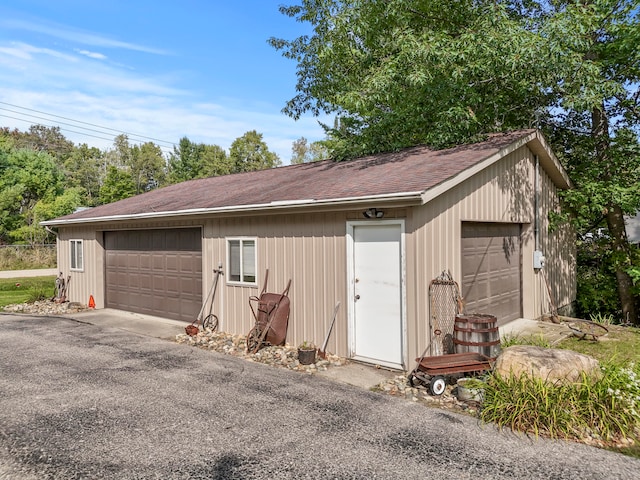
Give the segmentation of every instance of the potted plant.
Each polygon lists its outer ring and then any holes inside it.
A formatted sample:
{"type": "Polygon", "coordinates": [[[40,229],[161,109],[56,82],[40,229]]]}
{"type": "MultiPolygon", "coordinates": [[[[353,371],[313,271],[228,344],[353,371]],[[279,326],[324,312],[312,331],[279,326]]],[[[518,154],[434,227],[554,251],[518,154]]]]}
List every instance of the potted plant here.
{"type": "Polygon", "coordinates": [[[316,357],[316,347],[314,343],[309,341],[305,340],[298,347],[298,359],[301,365],[309,365],[315,363],[316,357]]]}

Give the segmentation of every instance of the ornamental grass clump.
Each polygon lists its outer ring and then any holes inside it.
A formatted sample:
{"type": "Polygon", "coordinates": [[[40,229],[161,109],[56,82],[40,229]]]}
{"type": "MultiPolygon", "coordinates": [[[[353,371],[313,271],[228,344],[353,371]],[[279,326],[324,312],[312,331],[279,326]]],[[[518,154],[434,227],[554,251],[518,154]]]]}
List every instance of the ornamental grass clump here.
{"type": "Polygon", "coordinates": [[[609,364],[602,366],[602,376],[598,379],[583,375],[579,383],[552,383],[526,375],[505,377],[495,374],[490,375],[485,386],[483,407],[480,413],[482,420],[515,430],[545,437],[571,439],[604,446],[618,446],[640,442],[640,369],[638,365],[623,366],[609,364]]]}

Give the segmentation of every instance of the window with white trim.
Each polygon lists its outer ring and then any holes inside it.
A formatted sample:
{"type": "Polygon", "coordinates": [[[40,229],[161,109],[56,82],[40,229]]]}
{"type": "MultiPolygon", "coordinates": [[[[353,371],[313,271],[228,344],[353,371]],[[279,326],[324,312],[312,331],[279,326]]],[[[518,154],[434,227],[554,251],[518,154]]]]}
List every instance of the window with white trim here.
{"type": "Polygon", "coordinates": [[[70,270],[81,271],[83,270],[83,240],[70,240],[70,270]]]}
{"type": "Polygon", "coordinates": [[[227,238],[228,260],[228,280],[232,282],[256,284],[256,273],[257,269],[256,258],[256,238],[227,238]]]}

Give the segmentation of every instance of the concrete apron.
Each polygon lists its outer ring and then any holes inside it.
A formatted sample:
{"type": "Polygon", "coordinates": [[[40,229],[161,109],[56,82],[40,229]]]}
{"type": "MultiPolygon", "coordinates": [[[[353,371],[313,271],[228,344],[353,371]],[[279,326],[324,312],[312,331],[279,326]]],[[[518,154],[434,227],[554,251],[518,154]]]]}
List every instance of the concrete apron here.
{"type": "Polygon", "coordinates": [[[131,312],[106,308],[107,309],[90,310],[64,315],[64,317],[99,326],[118,328],[133,333],[168,340],[175,340],[176,334],[185,333],[185,328],[188,323],[147,315],[131,312]]]}

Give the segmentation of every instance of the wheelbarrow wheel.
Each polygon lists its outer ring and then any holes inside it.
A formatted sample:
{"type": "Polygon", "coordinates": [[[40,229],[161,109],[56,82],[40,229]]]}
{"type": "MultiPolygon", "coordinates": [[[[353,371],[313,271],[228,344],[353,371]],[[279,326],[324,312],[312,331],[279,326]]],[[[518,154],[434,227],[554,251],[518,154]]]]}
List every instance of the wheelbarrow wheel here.
{"type": "Polygon", "coordinates": [[[218,319],[216,315],[214,314],[208,314],[204,319],[202,324],[204,329],[210,328],[213,332],[217,329],[218,325],[218,319]]]}
{"type": "Polygon", "coordinates": [[[446,382],[444,376],[435,376],[430,379],[429,385],[429,391],[431,395],[435,396],[439,396],[443,394],[446,388],[446,382]]]}
{"type": "Polygon", "coordinates": [[[260,338],[260,334],[259,330],[255,327],[253,327],[247,336],[246,340],[247,352],[250,353],[255,353],[259,349],[261,341],[260,338]]]}

